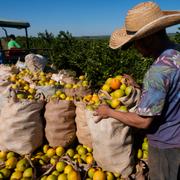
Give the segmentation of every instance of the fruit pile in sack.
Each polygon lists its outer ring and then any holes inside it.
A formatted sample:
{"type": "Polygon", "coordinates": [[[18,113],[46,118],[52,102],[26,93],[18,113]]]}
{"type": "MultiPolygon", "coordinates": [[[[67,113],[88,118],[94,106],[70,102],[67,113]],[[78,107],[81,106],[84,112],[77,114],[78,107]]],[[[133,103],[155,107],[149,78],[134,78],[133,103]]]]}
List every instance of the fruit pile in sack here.
{"type": "Polygon", "coordinates": [[[33,78],[31,77],[26,76],[26,80],[36,82],[35,85],[35,90],[36,88],[38,93],[43,93],[46,98],[48,98],[54,94],[56,90],[56,84],[54,80],[52,78],[51,80],[52,73],[45,73],[44,70],[47,63],[47,59],[43,56],[38,54],[32,54],[32,53],[25,56],[25,65],[27,68],[31,73],[27,75],[33,75],[33,78]]]}
{"type": "Polygon", "coordinates": [[[45,136],[50,146],[55,147],[59,146],[66,147],[72,144],[74,140],[76,137],[75,115],[75,106],[72,97],[67,96],[63,90],[57,90],[53,96],[49,99],[45,107],[45,111],[44,115],[45,119],[45,136]]]}
{"type": "Polygon", "coordinates": [[[3,94],[4,90],[7,88],[10,83],[9,80],[8,80],[11,74],[18,73],[19,70],[14,66],[11,66],[3,65],[1,63],[0,68],[0,95],[3,94]]]}
{"type": "MultiPolygon", "coordinates": [[[[133,146],[133,142],[132,131],[131,127],[128,126],[113,118],[108,118],[95,123],[97,117],[93,115],[94,111],[88,107],[86,114],[88,120],[88,124],[90,131],[92,140],[93,154],[95,160],[99,166],[103,168],[104,170],[119,173],[125,178],[129,176],[132,172],[134,167],[133,146]]],[[[98,94],[100,101],[99,103],[105,103],[115,110],[118,111],[123,111],[124,113],[135,110],[135,108],[140,98],[140,90],[137,88],[130,85],[128,80],[124,76],[118,75],[118,76],[107,79],[105,83],[102,87],[98,94]]]]}
{"type": "Polygon", "coordinates": [[[0,134],[1,140],[0,145],[0,149],[6,151],[12,151],[17,153],[23,155],[31,153],[40,146],[42,145],[43,141],[43,127],[42,122],[41,111],[44,106],[44,97],[40,94],[36,94],[35,90],[29,92],[30,88],[26,89],[27,85],[29,88],[28,82],[23,80],[18,82],[19,86],[17,88],[17,84],[13,83],[12,82],[11,87],[9,90],[9,96],[5,100],[1,109],[0,120],[0,134]]]}
{"type": "Polygon", "coordinates": [[[30,86],[27,85],[25,88],[26,89],[30,88],[29,90],[30,92],[33,88],[34,89],[38,92],[36,93],[42,93],[45,97],[47,99],[51,97],[49,96],[52,96],[60,85],[60,84],[54,81],[51,77],[52,77],[52,73],[50,72],[46,73],[42,71],[33,72],[26,68],[26,69],[21,70],[18,74],[13,74],[14,78],[15,79],[19,80],[16,82],[14,87],[17,86],[19,86],[19,82],[18,81],[27,81],[30,86]]]}
{"type": "Polygon", "coordinates": [[[87,77],[84,75],[82,75],[78,77],[76,76],[76,72],[69,70],[62,69],[56,74],[52,74],[52,79],[59,83],[62,85],[67,96],[71,96],[77,98],[83,98],[86,94],[90,92],[90,82],[88,82],[87,77]]]}

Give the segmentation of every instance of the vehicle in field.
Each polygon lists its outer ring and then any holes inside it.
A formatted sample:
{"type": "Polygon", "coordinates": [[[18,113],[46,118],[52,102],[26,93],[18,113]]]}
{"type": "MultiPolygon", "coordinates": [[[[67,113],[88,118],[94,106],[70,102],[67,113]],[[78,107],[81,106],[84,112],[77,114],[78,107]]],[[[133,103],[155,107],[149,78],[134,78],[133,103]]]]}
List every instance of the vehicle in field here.
{"type": "Polygon", "coordinates": [[[30,24],[31,23],[22,21],[4,20],[0,19],[0,26],[4,32],[5,33],[5,37],[1,38],[0,45],[0,55],[1,63],[15,63],[18,59],[22,59],[29,51],[30,50],[29,46],[28,31],[29,26],[30,28],[30,24]],[[8,33],[6,29],[6,28],[10,28],[23,29],[25,30],[26,43],[26,47],[22,49],[23,48],[17,49],[8,49],[7,45],[8,43],[8,33]]]}
{"type": "Polygon", "coordinates": [[[6,20],[0,19],[0,26],[4,32],[6,36],[0,37],[0,65],[1,63],[10,64],[14,64],[16,63],[18,59],[23,61],[25,56],[26,55],[30,53],[36,53],[40,52],[43,53],[43,52],[51,50],[52,49],[45,48],[47,49],[30,48],[29,44],[28,29],[30,27],[30,23],[29,22],[10,20],[6,20]],[[8,45],[8,33],[6,28],[7,28],[24,29],[25,31],[25,47],[17,49],[18,48],[8,49],[7,43],[8,45]]]}

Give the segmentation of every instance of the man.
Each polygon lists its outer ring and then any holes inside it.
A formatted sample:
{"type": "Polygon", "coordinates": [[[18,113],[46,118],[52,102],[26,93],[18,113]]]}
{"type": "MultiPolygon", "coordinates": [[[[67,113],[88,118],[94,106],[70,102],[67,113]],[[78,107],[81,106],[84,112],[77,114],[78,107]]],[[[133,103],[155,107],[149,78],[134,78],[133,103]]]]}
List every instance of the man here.
{"type": "Polygon", "coordinates": [[[9,36],[10,40],[8,43],[8,49],[15,48],[21,48],[19,44],[15,41],[16,37],[15,39],[15,35],[12,34],[9,36]]]}
{"type": "Polygon", "coordinates": [[[180,23],[180,11],[164,11],[160,10],[159,6],[153,2],[145,2],[139,4],[130,10],[128,12],[125,21],[125,25],[123,28],[115,30],[112,34],[110,40],[110,47],[114,49],[118,48],[122,48],[132,43],[134,43],[135,48],[145,57],[153,57],[155,61],[149,69],[144,77],[142,93],[141,99],[138,105],[136,112],[127,112],[127,113],[116,111],[105,105],[101,105],[94,114],[98,116],[98,121],[102,120],[106,120],[107,117],[112,117],[129,126],[143,129],[147,128],[149,144],[149,157],[148,162],[150,170],[150,180],[176,180],[180,179],[180,50],[179,45],[173,43],[169,39],[164,28],[180,23]]]}

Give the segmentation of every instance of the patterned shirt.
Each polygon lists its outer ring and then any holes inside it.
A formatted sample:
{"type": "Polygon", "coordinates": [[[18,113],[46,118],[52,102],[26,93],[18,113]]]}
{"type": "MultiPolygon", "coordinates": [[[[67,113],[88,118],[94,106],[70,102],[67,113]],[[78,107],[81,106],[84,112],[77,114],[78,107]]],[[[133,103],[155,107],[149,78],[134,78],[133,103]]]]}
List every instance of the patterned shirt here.
{"type": "Polygon", "coordinates": [[[180,147],[180,51],[173,49],[168,49],[163,52],[152,65],[145,75],[143,82],[143,90],[141,100],[138,106],[137,113],[143,116],[148,116],[155,117],[148,131],[148,137],[150,145],[163,149],[168,148],[180,147]]]}

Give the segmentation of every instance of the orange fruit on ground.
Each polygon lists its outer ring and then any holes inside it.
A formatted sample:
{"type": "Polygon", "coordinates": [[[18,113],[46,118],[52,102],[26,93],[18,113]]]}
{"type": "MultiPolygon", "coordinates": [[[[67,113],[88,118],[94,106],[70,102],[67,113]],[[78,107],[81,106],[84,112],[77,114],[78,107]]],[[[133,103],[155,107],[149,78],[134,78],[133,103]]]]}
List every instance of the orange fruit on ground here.
{"type": "Polygon", "coordinates": [[[61,146],[58,146],[56,149],[56,155],[61,156],[65,153],[65,149],[61,146]]]}
{"type": "Polygon", "coordinates": [[[88,164],[92,164],[94,160],[93,156],[92,155],[88,155],[86,158],[86,163],[88,164]]]}
{"type": "Polygon", "coordinates": [[[70,172],[69,173],[67,176],[68,176],[68,180],[81,180],[80,175],[77,171],[73,170],[70,172]]]}
{"type": "Polygon", "coordinates": [[[114,78],[111,80],[110,87],[114,90],[119,89],[121,84],[120,80],[116,78],[114,78]]]}
{"type": "Polygon", "coordinates": [[[86,154],[87,153],[87,149],[82,146],[82,148],[81,146],[78,150],[78,154],[81,155],[86,154]]]}
{"type": "Polygon", "coordinates": [[[58,176],[58,180],[67,180],[67,175],[63,173],[58,176]]]}
{"type": "Polygon", "coordinates": [[[75,154],[74,150],[71,148],[66,151],[66,155],[67,155],[72,158],[75,154]]]}
{"type": "Polygon", "coordinates": [[[46,154],[49,158],[53,157],[56,153],[55,149],[51,148],[49,148],[46,153],[46,154]]]}
{"type": "Polygon", "coordinates": [[[88,177],[93,178],[94,174],[96,171],[96,169],[92,167],[88,170],[88,177]]]}
{"type": "Polygon", "coordinates": [[[14,169],[16,166],[17,162],[17,158],[15,157],[10,157],[5,163],[7,169],[14,169]]]}
{"type": "Polygon", "coordinates": [[[106,176],[104,172],[99,170],[98,170],[94,173],[93,178],[93,180],[106,180],[106,176]]]}
{"type": "Polygon", "coordinates": [[[56,166],[56,170],[59,172],[63,172],[66,166],[66,163],[62,161],[58,161],[60,162],[57,162],[56,166]]]}
{"type": "Polygon", "coordinates": [[[107,180],[115,180],[115,178],[112,172],[106,172],[107,178],[107,180]]]}
{"type": "Polygon", "coordinates": [[[73,167],[69,164],[65,166],[64,171],[65,174],[69,174],[73,169],[73,167]]]}

